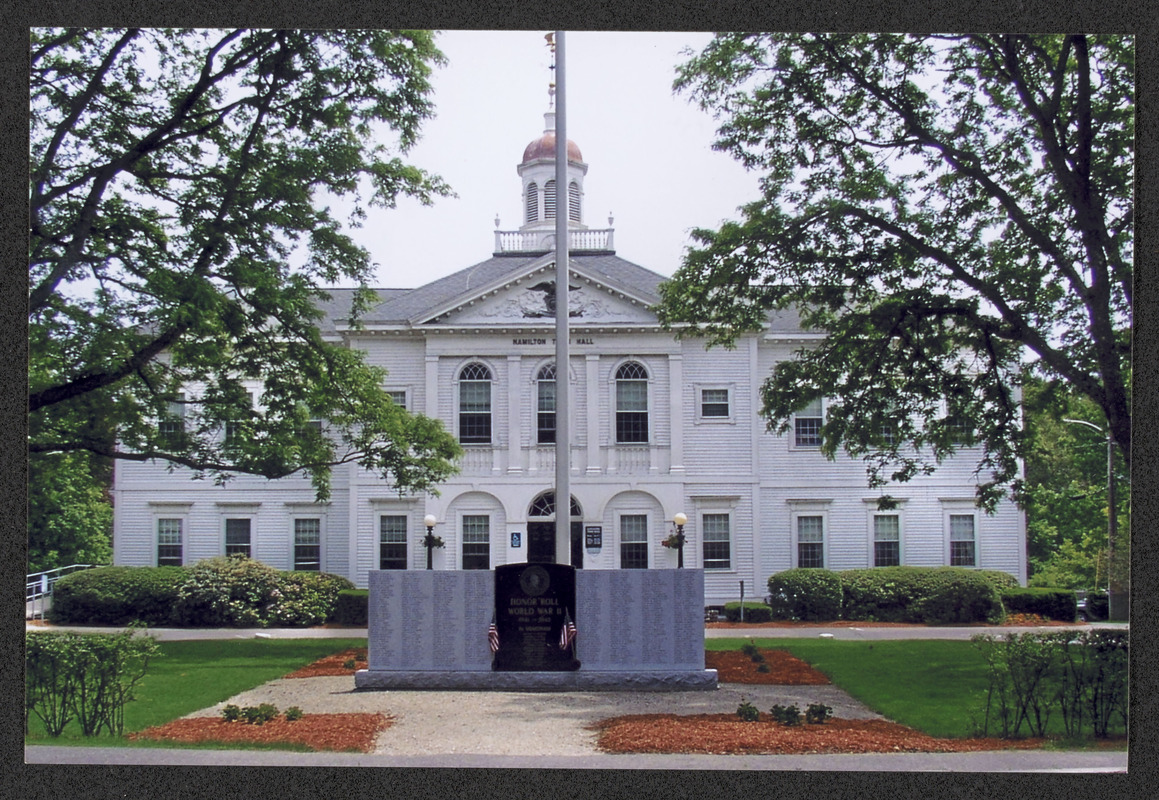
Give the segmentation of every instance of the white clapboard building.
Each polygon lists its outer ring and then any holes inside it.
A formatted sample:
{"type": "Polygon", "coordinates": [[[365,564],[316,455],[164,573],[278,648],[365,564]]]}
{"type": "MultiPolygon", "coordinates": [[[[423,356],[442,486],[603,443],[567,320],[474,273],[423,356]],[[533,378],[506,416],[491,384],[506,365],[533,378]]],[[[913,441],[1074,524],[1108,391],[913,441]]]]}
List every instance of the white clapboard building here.
{"type": "MultiPolygon", "coordinates": [[[[790,314],[774,315],[763,332],[742,338],[735,349],[708,349],[696,339],[678,340],[661,329],[652,310],[664,277],[615,255],[613,230],[586,227],[582,208],[587,165],[571,141],[566,196],[555,189],[554,125],[548,114],[548,132],[528,145],[519,164],[525,221],[518,231],[496,231],[492,257],[414,290],[385,289],[356,330],[347,321],[351,291],[332,290],[321,325],[326,336],[365,353],[369,362],[389,370],[385,389],[410,410],[440,419],[464,446],[460,472],[440,487],[440,496],[401,496],[392,486],[352,465],[335,469],[330,501],[317,503],[308,478],[272,480],[240,475],[221,487],[160,463],[116,463],[114,561],[122,565],[191,564],[204,558],[238,551],[282,569],[317,569],[345,576],[364,588],[373,569],[426,569],[424,518],[432,514],[446,546],[433,552],[436,570],[492,569],[499,564],[554,559],[555,387],[562,374],[554,362],[554,238],[557,197],[565,197],[570,227],[570,362],[562,376],[570,385],[572,562],[583,569],[675,569],[678,553],[662,544],[679,514],[686,516],[684,566],[705,569],[705,605],[738,599],[743,580],[747,597],[761,597],[770,574],[797,566],[845,569],[892,565],[952,565],[1003,570],[1026,582],[1025,516],[1010,502],[988,515],[974,506],[976,453],[967,450],[932,474],[888,489],[900,505],[880,513],[862,462],[843,457],[830,461],[819,452],[818,427],[826,411],[823,401],[797,415],[789,435],[769,434],[759,412],[759,386],[777,364],[819,337],[790,314]]],[[[255,402],[261,403],[261,383],[254,382],[255,402]]]]}

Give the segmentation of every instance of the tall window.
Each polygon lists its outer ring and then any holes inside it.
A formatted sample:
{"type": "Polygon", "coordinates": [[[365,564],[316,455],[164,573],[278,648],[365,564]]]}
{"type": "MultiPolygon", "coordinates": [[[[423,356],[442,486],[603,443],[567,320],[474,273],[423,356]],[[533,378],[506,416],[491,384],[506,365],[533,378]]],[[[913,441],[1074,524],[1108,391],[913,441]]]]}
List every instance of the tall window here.
{"type": "Polygon", "coordinates": [[[545,185],[544,206],[545,213],[543,218],[547,219],[554,219],[556,215],[556,184],[555,180],[548,180],[545,185]]]}
{"type": "Polygon", "coordinates": [[[702,516],[703,540],[703,569],[731,569],[730,516],[725,513],[707,513],[702,516]]]}
{"type": "Polygon", "coordinates": [[[167,412],[159,424],[159,432],[162,443],[170,447],[180,447],[183,441],[185,432],[185,393],[178,393],[177,400],[168,403],[167,412]]]}
{"type": "MultiPolygon", "coordinates": [[[[240,420],[231,420],[225,422],[224,439],[224,446],[227,450],[236,452],[242,442],[245,435],[245,430],[240,420]]],[[[248,406],[252,409],[254,397],[253,392],[247,392],[248,406]]]]}
{"type": "Polygon", "coordinates": [[[537,443],[542,444],[550,444],[556,442],[556,371],[554,365],[547,365],[540,370],[537,377],[537,443]]]}
{"type": "Polygon", "coordinates": [[[821,435],[821,430],[823,418],[822,401],[818,398],[809,403],[806,407],[794,415],[795,443],[797,447],[818,447],[822,444],[821,435]]]}
{"type": "Polygon", "coordinates": [[[525,221],[530,223],[536,221],[538,217],[538,187],[534,182],[527,185],[526,198],[526,208],[525,221]]]}
{"type": "Polygon", "coordinates": [[[490,570],[490,552],[489,517],[485,515],[464,515],[462,523],[462,566],[464,570],[473,569],[490,570]]]}
{"type": "Polygon", "coordinates": [[[620,554],[621,568],[628,569],[648,569],[648,551],[647,516],[633,514],[620,516],[620,554]]]}
{"type": "Polygon", "coordinates": [[[896,566],[900,565],[900,521],[898,515],[890,514],[879,514],[873,516],[874,538],[874,566],[879,567],[896,566]]]}
{"type": "Polygon", "coordinates": [[[621,443],[646,443],[648,439],[648,374],[644,367],[636,362],[628,362],[619,368],[616,374],[616,442],[621,443]]]}
{"type": "Polygon", "coordinates": [[[958,515],[950,515],[949,521],[950,529],[950,566],[972,567],[976,566],[976,552],[975,519],[973,514],[958,515]]]}
{"type": "Polygon", "coordinates": [[[462,444],[490,444],[492,437],[491,398],[491,374],[488,368],[482,364],[472,363],[464,367],[459,376],[459,439],[462,444]]]}
{"type": "Polygon", "coordinates": [[[157,520],[157,566],[181,566],[183,562],[183,520],[179,518],[166,518],[157,520]]]}
{"type": "Polygon", "coordinates": [[[299,518],[294,520],[294,560],[293,569],[300,570],[317,571],[321,569],[320,558],[320,535],[321,527],[319,518],[299,518]]]}
{"type": "Polygon", "coordinates": [[[242,555],[248,558],[252,556],[251,539],[251,520],[247,518],[226,518],[225,523],[225,555],[242,555]]]}
{"type": "Polygon", "coordinates": [[[402,515],[394,516],[380,516],[380,569],[386,570],[390,569],[403,570],[407,569],[407,517],[402,515]]]}
{"type": "Polygon", "coordinates": [[[806,568],[811,567],[824,568],[824,560],[823,516],[805,516],[797,516],[798,560],[798,567],[806,568]]]}
{"type": "Polygon", "coordinates": [[[568,187],[569,203],[569,220],[577,223],[581,221],[580,191],[577,182],[571,182],[568,187]]]}

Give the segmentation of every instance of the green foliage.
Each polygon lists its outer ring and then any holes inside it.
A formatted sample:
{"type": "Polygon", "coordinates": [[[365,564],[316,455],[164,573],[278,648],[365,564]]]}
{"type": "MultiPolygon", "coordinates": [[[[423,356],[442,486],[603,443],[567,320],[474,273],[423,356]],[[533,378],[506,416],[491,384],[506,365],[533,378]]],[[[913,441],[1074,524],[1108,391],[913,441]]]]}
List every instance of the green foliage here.
{"type": "MultiPolygon", "coordinates": [[[[771,609],[763,603],[744,601],[744,622],[758,623],[771,621],[772,617],[771,609]]],[[[741,602],[730,602],[725,604],[725,615],[728,622],[741,622],[740,608],[741,602]]]]}
{"type": "Polygon", "coordinates": [[[921,592],[921,576],[926,568],[898,566],[843,571],[839,573],[843,595],[843,605],[842,614],[845,619],[885,622],[920,622],[916,610],[915,603],[921,592]]]}
{"type": "Polygon", "coordinates": [[[808,724],[824,724],[826,720],[830,718],[833,708],[822,703],[811,703],[808,707],[805,714],[805,722],[808,724]]]}
{"type": "Polygon", "coordinates": [[[85,737],[97,736],[102,730],[112,736],[120,736],[124,731],[124,707],[134,699],[134,689],[146,673],[150,660],[160,654],[156,642],[150,637],[136,635],[136,631],[131,629],[119,634],[25,633],[25,733],[29,728],[29,715],[34,714],[41,720],[48,736],[59,737],[69,722],[75,719],[85,737]]]}
{"type": "Polygon", "coordinates": [[[112,528],[113,512],[108,490],[108,468],[99,463],[95,457],[85,453],[54,453],[31,456],[28,465],[28,572],[37,572],[77,564],[104,564],[112,561],[112,528]]]}
{"type": "Polygon", "coordinates": [[[383,370],[368,366],[358,352],[324,339],[318,327],[325,285],[360,285],[348,307],[336,310],[354,323],[377,299],[364,287],[374,272],[369,254],[348,235],[366,219],[368,206],[389,209],[406,196],[425,203],[451,192],[442,180],[401,160],[432,112],[429,75],[443,60],[431,32],[374,30],[33,28],[30,33],[28,450],[30,454],[90,452],[102,457],[165,462],[222,482],[238,472],[276,478],[301,472],[311,476],[319,499],[328,496],[332,467],[356,462],[400,490],[430,490],[453,473],[459,446],[438,421],[405,412],[383,392],[383,370]],[[325,420],[321,433],[309,421],[325,420]]]}
{"type": "Polygon", "coordinates": [[[188,576],[181,588],[173,611],[175,624],[193,627],[219,627],[223,626],[256,627],[268,624],[274,604],[279,600],[280,583],[277,570],[259,561],[235,555],[215,557],[201,561],[188,568],[188,576]]]}
{"type": "Polygon", "coordinates": [[[755,644],[750,641],[746,641],[740,648],[743,653],[751,658],[752,657],[759,655],[759,650],[755,644]]]}
{"type": "Polygon", "coordinates": [[[1092,592],[1087,595],[1086,600],[1086,611],[1088,619],[1093,620],[1106,620],[1108,616],[1109,598],[1105,592],[1092,592]]]}
{"type": "Polygon", "coordinates": [[[772,575],[768,581],[771,614],[774,619],[783,619],[809,621],[823,621],[841,619],[842,585],[838,574],[828,570],[811,568],[795,568],[772,575]]]}
{"type": "Polygon", "coordinates": [[[136,621],[155,626],[170,625],[181,588],[189,574],[184,567],[102,567],[69,574],[56,581],[49,619],[57,624],[123,625],[136,621]]]}
{"type": "Polygon", "coordinates": [[[334,611],[340,592],[354,589],[354,584],[346,578],[328,573],[303,571],[278,572],[278,585],[276,589],[276,597],[269,610],[268,625],[286,627],[318,625],[326,621],[334,611]]]}
{"type": "Polygon", "coordinates": [[[340,591],[337,596],[331,620],[335,623],[343,625],[364,626],[368,624],[369,590],[350,589],[340,591]]]}
{"type": "Polygon", "coordinates": [[[1077,616],[1077,602],[1074,592],[1068,589],[1026,588],[1024,589],[1007,589],[1001,592],[1001,599],[1006,612],[1010,614],[1018,613],[1038,615],[1048,619],[1070,622],[1074,622],[1077,616]]]}
{"type": "Polygon", "coordinates": [[[291,722],[299,720],[304,716],[304,713],[300,707],[296,706],[292,706],[285,711],[284,715],[286,720],[291,722]]]}
{"type": "Polygon", "coordinates": [[[241,715],[241,709],[235,704],[228,704],[223,707],[222,714],[223,721],[228,722],[235,722],[239,720],[241,715]]]}
{"type": "Polygon", "coordinates": [[[871,487],[924,475],[964,447],[980,468],[979,502],[991,508],[1011,486],[1017,494],[1026,441],[1016,394],[1025,353],[1034,357],[1033,372],[1091,399],[1130,464],[1130,380],[1133,264],[1134,42],[1130,36],[1076,36],[723,33],[680,67],[675,86],[719,120],[717,146],[760,175],[761,196],[717,230],[699,230],[675,277],[662,286],[661,322],[725,346],[763,325],[771,311],[799,315],[803,326],[829,335],[779,365],[762,389],[763,412],[774,431],[787,432],[794,412],[816,397],[829,398],[821,450],[865,459],[871,487]]]}
{"type": "Polygon", "coordinates": [[[745,699],[742,697],[742,701],[739,705],[736,712],[737,716],[744,722],[759,722],[759,710],[745,699]]]}
{"type": "Polygon", "coordinates": [[[996,587],[984,577],[971,570],[960,568],[940,568],[925,572],[921,579],[921,595],[915,602],[915,611],[925,623],[933,625],[965,624],[979,622],[1000,624],[1004,616],[1001,597],[996,587]]]}
{"type": "Polygon", "coordinates": [[[1000,639],[987,635],[974,636],[972,642],[985,656],[988,668],[989,683],[978,728],[982,735],[998,734],[1004,737],[1017,737],[1025,732],[1038,737],[1046,735],[1048,721],[1056,711],[1061,716],[1067,737],[1081,736],[1087,724],[1095,737],[1106,738],[1116,718],[1126,729],[1128,721],[1128,695],[1127,672],[1130,635],[1125,631],[1090,630],[1079,632],[1008,634],[1000,639]]]}
{"type": "Polygon", "coordinates": [[[270,703],[263,703],[257,706],[248,706],[241,708],[240,713],[241,719],[247,724],[252,724],[260,726],[266,722],[271,721],[277,717],[279,712],[276,706],[270,703]]]}
{"type": "Polygon", "coordinates": [[[795,705],[785,706],[777,704],[771,708],[770,713],[774,721],[786,726],[797,726],[801,724],[801,716],[799,708],[795,705]]]}

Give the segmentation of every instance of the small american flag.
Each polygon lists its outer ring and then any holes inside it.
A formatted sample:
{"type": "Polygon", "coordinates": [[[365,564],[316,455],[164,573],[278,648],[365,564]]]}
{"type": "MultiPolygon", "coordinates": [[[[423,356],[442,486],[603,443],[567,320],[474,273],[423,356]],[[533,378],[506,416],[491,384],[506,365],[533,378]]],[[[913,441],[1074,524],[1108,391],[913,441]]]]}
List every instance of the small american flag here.
{"type": "Polygon", "coordinates": [[[490,648],[492,653],[496,653],[499,648],[499,638],[494,615],[489,625],[488,632],[488,637],[490,648]]]}
{"type": "Polygon", "coordinates": [[[570,613],[565,610],[565,620],[561,630],[559,646],[561,650],[567,650],[569,646],[573,643],[577,635],[577,628],[570,617],[570,613]]]}

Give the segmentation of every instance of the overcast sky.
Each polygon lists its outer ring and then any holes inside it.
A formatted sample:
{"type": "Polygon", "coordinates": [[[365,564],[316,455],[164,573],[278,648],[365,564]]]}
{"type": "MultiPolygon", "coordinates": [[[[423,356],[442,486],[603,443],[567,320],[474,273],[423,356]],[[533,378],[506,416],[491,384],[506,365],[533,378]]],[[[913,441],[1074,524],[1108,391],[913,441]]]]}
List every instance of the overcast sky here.
{"type": "MultiPolygon", "coordinates": [[[[683,47],[701,48],[710,38],[710,34],[571,32],[566,34],[567,132],[590,167],[585,178],[584,223],[593,228],[606,228],[609,213],[614,215],[616,254],[666,276],[675,272],[693,227],[712,227],[737,216],[736,207],[757,197],[757,179],[725,154],[711,150],[715,127],[713,119],[671,88],[683,47]]],[[[413,288],[491,257],[497,214],[502,230],[516,230],[521,224],[521,183],[516,170],[526,144],[542,136],[548,106],[551,56],[542,31],[446,31],[436,39],[449,62],[432,76],[437,117],[425,123],[422,138],[406,157],[409,162],[442,176],[457,194],[427,207],[406,199],[394,210],[370,209],[365,227],[353,235],[370,251],[376,266],[376,287],[413,288]]]]}

